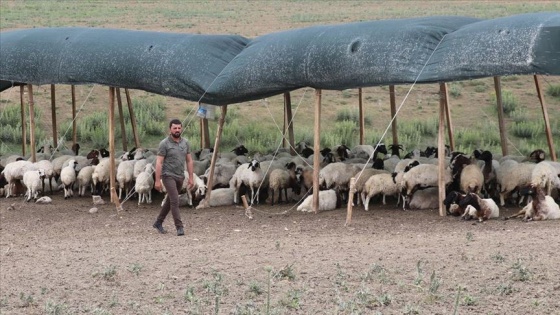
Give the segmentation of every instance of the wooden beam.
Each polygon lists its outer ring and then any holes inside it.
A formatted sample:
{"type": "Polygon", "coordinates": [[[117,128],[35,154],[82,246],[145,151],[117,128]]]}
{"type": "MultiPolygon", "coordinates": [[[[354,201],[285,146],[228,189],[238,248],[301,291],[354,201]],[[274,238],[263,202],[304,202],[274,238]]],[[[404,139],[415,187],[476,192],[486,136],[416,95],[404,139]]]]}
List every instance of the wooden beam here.
{"type": "Polygon", "coordinates": [[[313,173],[313,190],[312,207],[315,213],[317,213],[319,208],[319,185],[320,159],[320,127],[321,105],[321,89],[316,89],[315,96],[316,101],[315,105],[314,122],[314,150],[313,173]]]}
{"type": "MultiPolygon", "coordinates": [[[[295,155],[296,153],[294,146],[294,139],[293,122],[293,118],[291,104],[291,99],[290,92],[285,92],[284,94],[285,116],[285,124],[287,124],[288,140],[289,144],[290,152],[291,155],[295,155]]],[[[285,136],[286,132],[284,129],[284,134],[285,136]]],[[[285,141],[285,137],[282,140],[285,141]]],[[[284,146],[284,142],[283,143],[284,146]]]]}
{"type": "Polygon", "coordinates": [[[53,142],[53,146],[58,149],[57,127],[56,114],[56,98],[55,85],[51,83],[51,112],[52,122],[53,142]]]}
{"type": "Polygon", "coordinates": [[[35,130],[34,111],[33,90],[32,84],[28,84],[29,109],[30,125],[30,146],[32,162],[35,163],[36,161],[36,155],[35,134],[35,130]]]}
{"type": "Polygon", "coordinates": [[[390,102],[391,118],[393,119],[392,126],[392,141],[393,145],[398,145],[398,139],[396,111],[395,87],[395,86],[390,84],[389,88],[390,98],[390,102]]]}
{"type": "Polygon", "coordinates": [[[505,126],[503,108],[501,88],[501,80],[499,76],[495,76],[494,81],[496,96],[497,106],[499,125],[499,129],[501,142],[502,154],[504,156],[508,155],[507,136],[507,131],[505,126]]]}
{"type": "MultiPolygon", "coordinates": [[[[352,213],[353,207],[353,197],[356,191],[355,186],[356,179],[357,178],[353,177],[350,179],[349,192],[349,196],[347,206],[347,215],[346,219],[345,226],[347,226],[351,224],[352,213]]],[[[360,196],[357,197],[360,198],[360,196]]]]}
{"type": "Polygon", "coordinates": [[[25,109],[24,95],[24,91],[25,85],[21,85],[20,88],[20,104],[21,114],[22,134],[22,156],[25,156],[26,154],[27,133],[25,109]]]}
{"type": "Polygon", "coordinates": [[[443,203],[445,199],[445,183],[444,179],[445,165],[445,149],[444,145],[445,123],[445,105],[447,102],[447,86],[445,82],[440,82],[440,97],[439,120],[438,143],[438,180],[439,202],[439,212],[440,216],[445,216],[446,212],[443,203]]]}
{"type": "Polygon", "coordinates": [[[138,134],[137,127],[133,106],[128,88],[125,88],[125,93],[127,101],[127,104],[130,116],[131,123],[134,137],[135,145],[136,149],[141,147],[138,134]]]}
{"type": "MultiPolygon", "coordinates": [[[[451,151],[455,151],[455,145],[454,138],[452,121],[450,111],[449,102],[449,98],[447,94],[447,89],[445,90],[446,94],[445,99],[446,100],[445,105],[445,110],[447,125],[448,138],[450,149],[451,151]]],[[[439,157],[439,152],[438,155],[439,157]]]]}
{"type": "Polygon", "coordinates": [[[222,133],[226,115],[227,113],[227,105],[225,105],[220,108],[222,109],[221,116],[218,122],[216,138],[215,139],[214,150],[213,150],[209,173],[207,181],[207,187],[205,199],[200,202],[196,209],[206,208],[209,207],[209,201],[211,196],[215,166],[218,159],[219,147],[221,140],[222,133]]]}
{"type": "Polygon", "coordinates": [[[72,124],[73,130],[72,128],[73,141],[73,145],[77,143],[77,131],[76,112],[76,100],[75,85],[71,85],[71,92],[72,112],[72,124]]]}
{"type": "Polygon", "coordinates": [[[128,151],[127,148],[127,142],[126,131],[123,112],[122,106],[122,102],[120,88],[116,88],[117,103],[118,107],[120,121],[121,131],[122,146],[124,151],[128,151]]]}
{"type": "Polygon", "coordinates": [[[115,88],[110,86],[109,90],[110,95],[109,96],[109,115],[108,119],[109,131],[109,147],[110,155],[109,159],[110,163],[110,170],[109,174],[111,174],[110,179],[110,190],[111,202],[115,203],[116,207],[118,213],[121,208],[119,200],[116,191],[115,175],[116,173],[115,152],[114,125],[115,88]]]}
{"type": "Polygon", "coordinates": [[[210,143],[209,126],[208,119],[206,118],[202,118],[200,119],[201,125],[201,147],[204,148],[210,148],[210,143]]]}
{"type": "Polygon", "coordinates": [[[360,145],[364,145],[365,143],[364,134],[365,124],[365,120],[363,108],[363,101],[362,88],[358,88],[358,97],[359,117],[359,141],[360,145]]]}
{"type": "Polygon", "coordinates": [[[534,75],[534,79],[537,92],[538,96],[541,106],[543,114],[545,125],[545,131],[549,148],[550,156],[552,161],[557,161],[556,153],[554,149],[554,144],[551,131],[550,125],[547,108],[544,99],[541,89],[539,81],[537,75],[534,75]]]}

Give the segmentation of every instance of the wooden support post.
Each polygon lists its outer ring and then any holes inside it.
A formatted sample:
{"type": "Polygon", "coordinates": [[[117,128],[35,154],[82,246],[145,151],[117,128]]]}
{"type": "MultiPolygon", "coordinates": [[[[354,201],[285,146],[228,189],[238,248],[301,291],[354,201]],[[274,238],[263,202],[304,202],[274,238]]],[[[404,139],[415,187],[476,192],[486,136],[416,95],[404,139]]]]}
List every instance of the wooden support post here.
{"type": "MultiPolygon", "coordinates": [[[[445,111],[447,124],[447,128],[449,145],[451,151],[455,151],[455,145],[454,138],[453,129],[450,111],[449,102],[449,98],[447,94],[446,93],[445,98],[446,102],[445,103],[445,111]]],[[[445,91],[447,92],[447,88],[445,91]]],[[[439,152],[438,155],[439,157],[439,152]]]]}
{"type": "Polygon", "coordinates": [[[446,212],[443,203],[445,199],[445,183],[444,179],[445,165],[445,149],[444,145],[445,123],[445,105],[447,101],[447,86],[445,82],[440,82],[440,97],[439,120],[438,143],[438,178],[439,200],[439,212],[440,216],[445,216],[446,212]]]}
{"type": "Polygon", "coordinates": [[[120,88],[116,88],[116,92],[118,109],[119,113],[121,130],[122,147],[125,152],[127,151],[127,142],[126,131],[123,112],[122,106],[122,102],[120,88]]]}
{"type": "MultiPolygon", "coordinates": [[[[350,225],[351,221],[353,207],[353,203],[354,195],[356,191],[355,186],[355,181],[357,180],[353,176],[350,180],[348,204],[347,205],[347,215],[345,225],[346,226],[350,225]]],[[[360,198],[360,196],[357,197],[360,198]]]]}
{"type": "Polygon", "coordinates": [[[314,118],[314,146],[313,175],[313,190],[312,207],[315,213],[317,213],[319,208],[319,185],[320,159],[320,133],[321,99],[321,89],[316,89],[315,98],[316,98],[314,118]]]}
{"type": "Polygon", "coordinates": [[[394,85],[390,85],[389,88],[390,98],[390,102],[391,118],[393,119],[392,126],[392,142],[394,146],[398,145],[398,136],[397,127],[396,108],[395,87],[394,85]]]}
{"type": "Polygon", "coordinates": [[[221,116],[218,122],[217,132],[214,146],[214,150],[212,156],[207,184],[207,189],[205,199],[200,202],[196,209],[199,209],[209,207],[209,202],[211,195],[213,183],[213,179],[215,167],[215,165],[218,159],[219,147],[221,140],[222,133],[226,115],[227,113],[227,105],[223,105],[222,108],[221,116]]]}
{"type": "Polygon", "coordinates": [[[134,137],[135,145],[136,148],[140,148],[140,142],[139,140],[137,128],[136,121],[134,113],[133,106],[128,88],[125,88],[125,93],[127,101],[127,104],[130,116],[131,123],[134,137]]]}
{"type": "Polygon", "coordinates": [[[204,148],[210,148],[210,141],[208,118],[203,118],[199,120],[201,121],[201,135],[203,142],[201,142],[201,147],[204,148]]]}
{"type": "Polygon", "coordinates": [[[545,124],[545,131],[549,148],[551,160],[556,161],[557,160],[556,153],[554,149],[554,145],[551,131],[547,108],[545,103],[543,94],[542,93],[539,81],[537,75],[534,75],[534,79],[538,96],[541,106],[543,114],[543,116],[545,124]]]}
{"type": "Polygon", "coordinates": [[[75,86],[71,84],[71,92],[72,112],[72,124],[73,130],[72,128],[73,138],[73,145],[77,143],[77,132],[76,113],[76,99],[75,86]]]}
{"type": "Polygon", "coordinates": [[[507,132],[504,121],[503,105],[502,101],[501,84],[501,80],[499,76],[495,76],[494,81],[496,96],[498,114],[499,126],[500,137],[501,141],[502,155],[504,156],[508,155],[507,132]]]}
{"type": "Polygon", "coordinates": [[[24,96],[24,91],[25,85],[21,85],[20,88],[20,104],[21,112],[22,132],[22,156],[26,156],[27,133],[26,128],[27,130],[26,123],[25,107],[24,96]]]}
{"type": "MultiPolygon", "coordinates": [[[[285,116],[285,125],[287,125],[288,140],[289,144],[290,152],[291,155],[295,155],[296,153],[294,146],[293,118],[291,104],[291,99],[290,92],[285,92],[284,94],[285,116]]],[[[286,130],[284,130],[284,135],[283,142],[284,148],[285,146],[284,140],[285,141],[286,130]]]]}
{"type": "Polygon", "coordinates": [[[57,128],[56,113],[56,106],[55,85],[51,83],[51,112],[52,122],[53,142],[53,146],[56,148],[54,149],[58,148],[57,128]]]}
{"type": "Polygon", "coordinates": [[[29,109],[30,123],[30,146],[32,162],[35,163],[36,161],[36,155],[35,134],[35,130],[34,111],[33,90],[32,84],[28,84],[29,109]]]}
{"type": "Polygon", "coordinates": [[[116,191],[115,175],[116,173],[115,152],[114,125],[114,116],[115,94],[115,88],[110,86],[109,91],[110,95],[109,96],[109,115],[108,120],[109,128],[109,144],[110,158],[109,156],[110,164],[110,190],[111,202],[115,203],[116,207],[117,213],[122,209],[116,191]]]}
{"type": "Polygon", "coordinates": [[[359,116],[359,141],[360,145],[364,145],[365,143],[364,134],[365,124],[365,120],[363,108],[363,101],[362,88],[358,88],[358,96],[359,116]]]}

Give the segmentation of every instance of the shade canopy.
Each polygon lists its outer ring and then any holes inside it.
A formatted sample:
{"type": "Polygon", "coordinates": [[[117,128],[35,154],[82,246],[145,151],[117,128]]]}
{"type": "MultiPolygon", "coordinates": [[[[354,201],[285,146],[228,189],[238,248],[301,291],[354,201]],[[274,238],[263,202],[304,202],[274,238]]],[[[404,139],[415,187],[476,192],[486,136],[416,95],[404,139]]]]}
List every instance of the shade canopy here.
{"type": "Polygon", "coordinates": [[[45,84],[84,84],[91,83],[142,90],[208,104],[223,105],[258,99],[305,87],[335,90],[393,84],[424,83],[463,80],[492,76],[527,74],[560,75],[560,12],[539,12],[486,20],[457,16],[438,16],[392,20],[383,20],[310,27],[273,33],[250,39],[234,35],[202,35],[92,28],[40,28],[0,32],[0,88],[4,89],[18,83],[45,84]]]}

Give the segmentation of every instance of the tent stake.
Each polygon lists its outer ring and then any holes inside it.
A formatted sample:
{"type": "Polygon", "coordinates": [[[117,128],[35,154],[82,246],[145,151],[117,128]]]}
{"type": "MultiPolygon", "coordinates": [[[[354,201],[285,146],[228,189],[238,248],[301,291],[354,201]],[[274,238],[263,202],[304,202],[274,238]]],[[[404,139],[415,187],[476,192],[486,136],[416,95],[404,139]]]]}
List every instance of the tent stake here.
{"type": "Polygon", "coordinates": [[[27,141],[25,112],[24,97],[24,90],[25,86],[21,84],[20,89],[20,104],[21,112],[22,132],[22,156],[26,156],[26,143],[27,141]]]}
{"type": "Polygon", "coordinates": [[[501,85],[501,81],[500,77],[496,76],[494,78],[494,82],[496,94],[497,107],[498,111],[499,128],[501,143],[502,151],[502,155],[504,156],[508,155],[508,151],[506,130],[504,120],[503,105],[502,100],[501,85]]]}
{"type": "Polygon", "coordinates": [[[54,148],[58,148],[57,130],[56,111],[56,102],[55,89],[55,85],[51,83],[51,114],[52,120],[53,144],[54,148]]]}
{"type": "Polygon", "coordinates": [[[316,98],[314,124],[314,149],[313,172],[313,190],[312,207],[315,213],[317,213],[319,208],[319,182],[320,160],[320,127],[321,105],[321,89],[316,89],[315,98],[316,98]]]}
{"type": "Polygon", "coordinates": [[[392,126],[392,141],[393,145],[397,146],[398,144],[397,120],[396,115],[396,109],[395,90],[395,86],[390,84],[389,89],[390,97],[390,101],[391,119],[393,119],[392,126]]]}
{"type": "Polygon", "coordinates": [[[110,174],[114,174],[110,177],[110,190],[111,202],[115,203],[116,207],[117,213],[122,209],[120,202],[116,193],[115,176],[116,172],[115,155],[114,127],[114,116],[115,94],[115,88],[110,86],[109,91],[110,95],[109,96],[109,133],[110,169],[110,174]]]}
{"type": "Polygon", "coordinates": [[[76,113],[76,99],[75,86],[71,84],[71,92],[72,112],[72,120],[73,144],[74,146],[77,142],[77,132],[76,113]]]}
{"type": "Polygon", "coordinates": [[[32,84],[28,84],[29,109],[30,123],[30,146],[32,161],[34,164],[36,161],[36,156],[35,135],[35,130],[34,111],[33,90],[32,84]]]}
{"type": "Polygon", "coordinates": [[[359,124],[360,125],[359,132],[359,141],[360,145],[364,145],[365,143],[364,135],[365,121],[364,113],[363,108],[363,99],[362,88],[358,88],[358,94],[359,124]]]}
{"type": "Polygon", "coordinates": [[[127,101],[127,104],[130,116],[131,123],[134,137],[135,145],[136,148],[140,148],[140,142],[139,140],[137,128],[136,121],[134,113],[133,106],[128,88],[125,88],[125,93],[127,101]]]}
{"type": "Polygon", "coordinates": [[[547,108],[544,99],[541,89],[539,81],[537,75],[534,75],[534,79],[537,92],[538,96],[541,106],[543,114],[543,116],[545,124],[545,130],[551,158],[552,162],[557,160],[556,153],[554,149],[554,145],[551,132],[550,125],[547,108]]]}
{"type": "Polygon", "coordinates": [[[223,126],[225,121],[225,117],[227,113],[227,105],[223,105],[222,108],[221,116],[219,120],[218,125],[214,148],[211,161],[209,174],[207,184],[206,196],[199,204],[195,209],[200,209],[210,207],[209,202],[211,195],[213,183],[213,179],[215,167],[216,162],[218,158],[219,146],[223,129],[223,126]]]}
{"type": "Polygon", "coordinates": [[[124,151],[126,152],[127,150],[127,141],[125,125],[124,120],[122,105],[121,95],[120,88],[116,88],[117,103],[118,107],[120,122],[121,130],[122,146],[124,151]]]}
{"type": "Polygon", "coordinates": [[[438,143],[438,180],[439,202],[439,212],[440,216],[445,216],[446,214],[443,204],[445,197],[445,184],[444,180],[445,164],[445,149],[444,145],[445,123],[445,109],[447,101],[447,87],[445,82],[440,82],[440,97],[439,120],[438,143]]]}
{"type": "MultiPolygon", "coordinates": [[[[350,180],[348,199],[347,210],[347,215],[346,219],[345,226],[349,226],[351,224],[351,220],[353,207],[353,197],[355,193],[355,184],[356,178],[352,177],[350,180]]],[[[360,196],[357,197],[360,198],[360,196]]]]}

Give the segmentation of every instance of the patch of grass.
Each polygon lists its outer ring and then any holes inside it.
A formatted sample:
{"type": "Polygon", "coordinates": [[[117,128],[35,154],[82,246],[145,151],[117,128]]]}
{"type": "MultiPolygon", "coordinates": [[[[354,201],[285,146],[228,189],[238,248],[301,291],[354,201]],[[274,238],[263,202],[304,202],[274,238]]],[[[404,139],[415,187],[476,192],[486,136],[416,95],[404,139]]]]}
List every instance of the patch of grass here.
{"type": "Polygon", "coordinates": [[[461,88],[460,84],[456,83],[451,83],[449,87],[449,94],[454,98],[458,98],[460,95],[461,97],[461,88]]]}
{"type": "Polygon", "coordinates": [[[286,307],[291,310],[295,310],[300,309],[301,305],[300,306],[302,294],[301,290],[293,289],[288,291],[284,297],[280,302],[280,304],[286,307]]]}
{"type": "Polygon", "coordinates": [[[552,84],[550,85],[549,85],[546,91],[546,94],[553,97],[560,98],[560,84],[552,84]]]}
{"type": "Polygon", "coordinates": [[[416,276],[414,281],[414,285],[419,286],[423,283],[423,275],[422,262],[420,259],[416,264],[416,276]]]}
{"type": "Polygon", "coordinates": [[[466,233],[466,238],[468,242],[470,242],[474,241],[474,237],[473,233],[469,231],[469,232],[466,233]]]}
{"type": "Polygon", "coordinates": [[[513,265],[511,268],[512,270],[512,280],[517,281],[523,282],[528,281],[532,278],[532,274],[528,267],[524,266],[521,260],[519,258],[513,265]]]}
{"type": "MultiPolygon", "coordinates": [[[[502,105],[504,114],[505,116],[509,117],[511,113],[518,109],[519,105],[519,101],[516,95],[511,92],[511,91],[503,89],[502,92],[502,105]]],[[[493,103],[496,104],[497,99],[495,93],[492,95],[493,103]]],[[[497,113],[497,107],[498,106],[494,107],[497,113]]]]}
{"type": "Polygon", "coordinates": [[[64,315],[69,314],[68,306],[64,303],[60,303],[49,299],[49,300],[46,301],[44,311],[46,315],[64,315]]]}
{"type": "Polygon", "coordinates": [[[257,281],[253,281],[249,283],[249,292],[255,295],[260,295],[264,293],[264,289],[261,286],[257,281]]]}
{"type": "Polygon", "coordinates": [[[291,281],[295,280],[296,276],[293,267],[294,263],[285,266],[273,275],[275,279],[281,279],[279,280],[286,279],[291,281]]]}
{"type": "Polygon", "coordinates": [[[26,294],[22,292],[20,292],[20,297],[19,295],[20,301],[20,307],[25,308],[35,305],[35,300],[32,294],[26,294]]]}
{"type": "Polygon", "coordinates": [[[116,273],[116,266],[112,265],[110,265],[106,267],[101,271],[95,272],[93,275],[94,279],[96,277],[100,277],[104,280],[109,281],[115,281],[116,273]]]}
{"type": "Polygon", "coordinates": [[[476,298],[470,295],[465,295],[467,296],[464,296],[461,304],[464,306],[472,306],[477,305],[478,302],[476,298]]]}
{"type": "Polygon", "coordinates": [[[130,266],[129,265],[128,271],[138,276],[143,267],[141,264],[135,263],[130,266]]]}
{"type": "Polygon", "coordinates": [[[509,295],[513,293],[514,291],[513,285],[510,283],[502,283],[497,287],[497,291],[499,295],[509,295]]]}
{"type": "Polygon", "coordinates": [[[501,263],[505,262],[505,258],[502,254],[498,252],[498,253],[495,254],[491,256],[491,259],[496,262],[501,263]]]}
{"type": "Polygon", "coordinates": [[[432,295],[436,295],[441,284],[441,280],[438,276],[437,278],[436,272],[434,269],[430,277],[430,283],[428,292],[432,295]]]}
{"type": "Polygon", "coordinates": [[[511,131],[513,135],[519,138],[524,138],[531,139],[539,137],[544,134],[544,123],[541,121],[521,121],[517,122],[514,122],[511,127],[511,131]]]}

